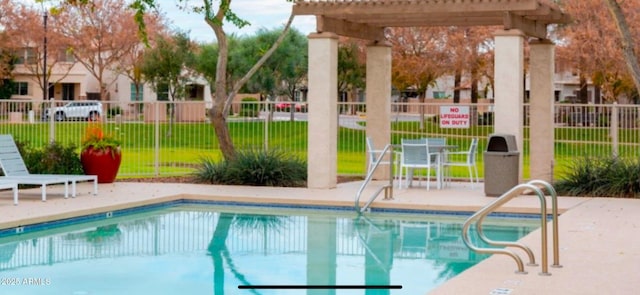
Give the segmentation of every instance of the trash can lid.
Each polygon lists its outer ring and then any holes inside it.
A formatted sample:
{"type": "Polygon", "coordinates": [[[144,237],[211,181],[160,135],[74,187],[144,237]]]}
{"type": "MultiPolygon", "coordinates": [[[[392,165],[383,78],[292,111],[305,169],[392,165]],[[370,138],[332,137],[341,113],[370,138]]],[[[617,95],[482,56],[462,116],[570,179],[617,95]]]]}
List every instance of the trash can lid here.
{"type": "Polygon", "coordinates": [[[491,134],[489,138],[487,148],[487,152],[514,152],[518,151],[517,149],[516,140],[514,135],[506,134],[491,134]]]}

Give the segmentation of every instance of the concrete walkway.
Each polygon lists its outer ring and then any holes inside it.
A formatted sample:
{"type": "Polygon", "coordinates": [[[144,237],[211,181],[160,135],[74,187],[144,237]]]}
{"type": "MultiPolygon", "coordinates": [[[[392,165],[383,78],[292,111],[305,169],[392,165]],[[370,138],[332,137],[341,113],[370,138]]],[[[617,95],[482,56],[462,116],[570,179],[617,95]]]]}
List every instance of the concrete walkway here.
{"type": "MultiPolygon", "coordinates": [[[[516,264],[510,257],[496,254],[429,293],[432,294],[637,294],[640,289],[640,281],[635,279],[640,270],[640,239],[638,235],[640,227],[640,200],[560,197],[559,201],[560,221],[560,263],[563,268],[549,268],[550,276],[540,276],[541,267],[526,267],[527,274],[515,274],[516,264]]],[[[362,182],[345,183],[332,190],[319,190],[299,188],[281,188],[224,186],[160,183],[134,183],[118,182],[113,184],[100,184],[98,196],[90,196],[91,185],[86,183],[78,184],[78,197],[66,199],[62,198],[62,188],[54,186],[50,188],[47,202],[40,202],[40,189],[20,190],[20,205],[13,207],[11,191],[0,191],[0,228],[10,228],[26,224],[113,210],[184,198],[249,202],[354,206],[354,197],[362,182]]],[[[496,198],[484,197],[483,187],[471,189],[468,183],[455,183],[449,188],[427,191],[423,188],[413,188],[394,191],[394,199],[374,201],[374,207],[426,209],[431,210],[475,211],[496,198]]],[[[539,201],[536,196],[524,195],[516,198],[503,206],[500,211],[520,213],[539,213],[539,201]]],[[[520,241],[531,247],[539,263],[540,259],[540,230],[536,230],[520,241]]],[[[363,203],[381,183],[375,183],[363,193],[363,203]]],[[[553,262],[552,249],[549,245],[549,265],[553,262]]]]}

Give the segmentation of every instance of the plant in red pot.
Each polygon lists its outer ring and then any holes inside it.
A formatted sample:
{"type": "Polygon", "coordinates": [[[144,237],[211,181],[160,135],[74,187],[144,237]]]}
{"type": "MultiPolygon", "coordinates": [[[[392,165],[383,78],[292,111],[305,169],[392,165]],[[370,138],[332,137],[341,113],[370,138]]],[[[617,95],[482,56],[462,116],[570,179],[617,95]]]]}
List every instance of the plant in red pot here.
{"type": "Polygon", "coordinates": [[[97,175],[99,183],[110,183],[114,182],[120,166],[122,155],[120,146],[122,142],[112,135],[105,135],[102,127],[100,123],[90,123],[86,128],[84,137],[82,141],[82,150],[80,158],[85,174],[90,175],[97,175]]]}

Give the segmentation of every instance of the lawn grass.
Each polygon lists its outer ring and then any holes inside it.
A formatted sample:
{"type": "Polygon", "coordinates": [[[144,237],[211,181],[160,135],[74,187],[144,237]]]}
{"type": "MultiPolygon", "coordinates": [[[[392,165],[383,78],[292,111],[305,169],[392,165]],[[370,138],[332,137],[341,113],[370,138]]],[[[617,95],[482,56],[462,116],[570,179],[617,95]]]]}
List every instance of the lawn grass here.
{"type": "MultiPolygon", "coordinates": [[[[119,175],[124,176],[157,175],[177,175],[191,173],[203,157],[219,160],[222,158],[213,127],[208,123],[160,123],[157,127],[152,123],[109,123],[104,125],[106,132],[115,134],[122,139],[123,160],[119,175]],[[156,145],[160,152],[156,155],[156,145]]],[[[278,148],[294,154],[303,159],[307,159],[307,144],[308,140],[307,121],[276,121],[268,123],[268,131],[263,121],[234,121],[228,123],[229,131],[236,149],[249,149],[278,148]]],[[[607,128],[584,128],[567,127],[555,129],[555,158],[554,175],[560,175],[577,155],[610,155],[612,151],[607,128]]],[[[458,129],[442,129],[436,122],[427,121],[422,130],[419,122],[392,122],[392,143],[399,144],[402,138],[437,137],[447,137],[448,141],[464,149],[469,146],[472,135],[464,136],[460,134],[472,134],[480,140],[477,160],[480,177],[483,177],[484,158],[483,154],[489,136],[493,131],[493,126],[473,126],[463,132],[458,129]]],[[[338,175],[364,175],[366,170],[365,141],[365,131],[340,127],[338,135],[338,175]]],[[[0,133],[11,133],[18,141],[28,141],[32,147],[43,147],[49,140],[49,123],[15,124],[0,124],[0,133]]],[[[63,144],[74,144],[80,153],[80,144],[88,122],[56,122],[56,140],[63,144]]],[[[634,129],[621,129],[619,155],[632,156],[637,154],[638,138],[638,131],[634,129]]],[[[529,152],[527,145],[521,152],[524,157],[523,165],[524,177],[528,177],[529,152]]],[[[452,176],[464,178],[468,177],[466,168],[454,167],[452,176]]],[[[525,139],[528,135],[528,128],[525,128],[525,139]]]]}

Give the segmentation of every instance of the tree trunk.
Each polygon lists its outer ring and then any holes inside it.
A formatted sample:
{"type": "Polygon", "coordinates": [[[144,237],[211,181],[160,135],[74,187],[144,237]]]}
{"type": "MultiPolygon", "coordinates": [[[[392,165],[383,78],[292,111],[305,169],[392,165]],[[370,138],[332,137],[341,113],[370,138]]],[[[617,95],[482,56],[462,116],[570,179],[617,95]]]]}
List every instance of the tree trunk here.
{"type": "MultiPolygon", "coordinates": [[[[579,102],[583,104],[587,104],[588,102],[588,86],[586,78],[582,73],[580,76],[580,87],[578,93],[578,98],[579,102]]],[[[580,112],[582,117],[582,125],[584,126],[588,126],[588,108],[586,107],[582,107],[580,112]]]]}
{"type": "Polygon", "coordinates": [[[580,86],[577,96],[578,101],[583,104],[587,104],[588,102],[588,85],[586,77],[582,74],[581,73],[579,80],[580,86]]]}
{"type": "Polygon", "coordinates": [[[623,53],[631,76],[632,76],[636,89],[640,92],[640,67],[635,51],[633,38],[628,26],[626,19],[619,4],[616,0],[607,0],[606,2],[613,17],[616,23],[616,25],[621,36],[622,46],[623,53]]]}
{"type": "Polygon", "coordinates": [[[471,103],[477,104],[478,102],[478,87],[477,83],[478,81],[474,78],[472,78],[471,83],[471,103]]]}
{"type": "Polygon", "coordinates": [[[220,8],[214,17],[205,19],[207,23],[213,30],[216,36],[219,51],[217,62],[215,87],[213,107],[210,112],[212,122],[219,144],[223,156],[226,161],[233,161],[236,157],[236,152],[232,142],[226,121],[226,117],[236,94],[251,77],[266,61],[283,41],[290,28],[295,15],[291,14],[287,23],[284,28],[282,33],[273,45],[247,73],[239,80],[234,85],[230,92],[227,91],[227,81],[226,77],[228,60],[228,44],[227,36],[222,27],[223,19],[229,8],[225,3],[227,1],[221,1],[220,8]]]}
{"type": "Polygon", "coordinates": [[[219,143],[219,147],[222,153],[225,160],[230,161],[234,160],[236,155],[235,148],[231,139],[231,138],[226,121],[226,117],[224,113],[224,109],[225,109],[223,104],[215,104],[213,108],[210,111],[210,115],[215,132],[219,143]]]}
{"type": "Polygon", "coordinates": [[[460,89],[461,77],[461,73],[458,71],[456,71],[454,77],[454,87],[453,102],[456,104],[460,103],[460,89]]]}

